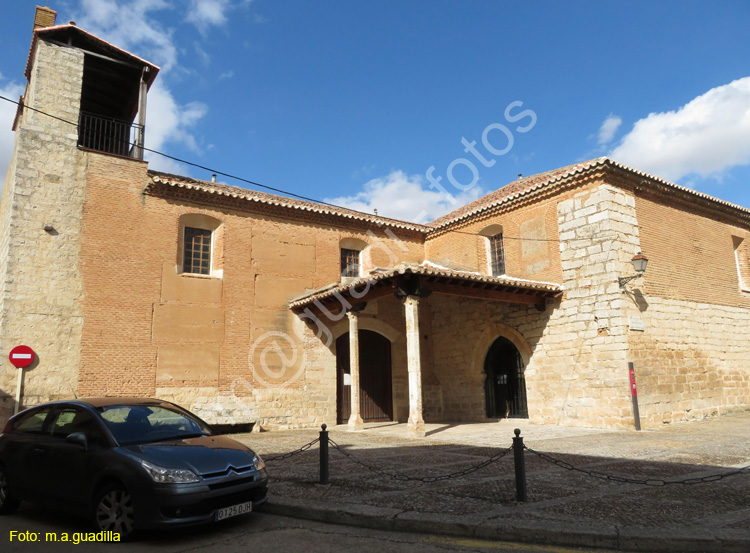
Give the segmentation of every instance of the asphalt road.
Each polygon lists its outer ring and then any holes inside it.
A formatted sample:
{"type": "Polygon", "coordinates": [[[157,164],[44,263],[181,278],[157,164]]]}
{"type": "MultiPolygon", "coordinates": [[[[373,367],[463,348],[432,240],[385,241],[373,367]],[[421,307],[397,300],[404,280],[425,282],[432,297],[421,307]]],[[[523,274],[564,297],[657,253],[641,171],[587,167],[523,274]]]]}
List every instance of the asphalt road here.
{"type": "Polygon", "coordinates": [[[73,541],[76,533],[86,533],[89,529],[82,521],[65,514],[23,504],[17,513],[0,517],[0,549],[5,553],[48,551],[56,553],[78,552],[87,550],[101,552],[115,551],[167,553],[207,551],[214,553],[256,552],[313,553],[356,551],[360,553],[443,553],[447,552],[564,553],[587,552],[608,553],[601,550],[549,546],[545,547],[433,535],[387,532],[320,523],[259,513],[239,517],[208,526],[165,532],[151,532],[144,534],[136,541],[129,544],[61,541],[64,533],[73,541]],[[17,533],[11,536],[12,531],[28,536],[24,542],[17,533]],[[55,542],[51,541],[52,533],[59,539],[55,542]],[[28,539],[36,535],[36,542],[28,539]]]}

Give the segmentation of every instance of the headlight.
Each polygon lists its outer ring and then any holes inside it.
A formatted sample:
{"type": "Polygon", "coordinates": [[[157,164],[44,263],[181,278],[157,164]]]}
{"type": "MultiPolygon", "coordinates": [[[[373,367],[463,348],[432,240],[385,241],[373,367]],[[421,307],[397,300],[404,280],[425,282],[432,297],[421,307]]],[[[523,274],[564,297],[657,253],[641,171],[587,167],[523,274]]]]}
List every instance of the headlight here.
{"type": "Polygon", "coordinates": [[[198,482],[199,480],[198,476],[192,471],[184,469],[178,469],[164,468],[150,463],[142,459],[141,464],[155,482],[160,483],[191,483],[198,482]]]}
{"type": "Polygon", "coordinates": [[[256,469],[256,470],[260,470],[264,468],[265,467],[265,463],[263,459],[257,454],[253,453],[253,456],[252,461],[256,469]]]}

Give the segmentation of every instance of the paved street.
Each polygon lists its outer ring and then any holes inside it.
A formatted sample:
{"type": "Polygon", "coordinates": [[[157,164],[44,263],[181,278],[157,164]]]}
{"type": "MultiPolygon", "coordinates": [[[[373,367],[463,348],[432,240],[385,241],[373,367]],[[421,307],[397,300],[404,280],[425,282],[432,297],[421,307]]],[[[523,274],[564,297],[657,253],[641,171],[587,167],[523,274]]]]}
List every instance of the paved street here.
{"type": "MultiPolygon", "coordinates": [[[[334,446],[331,451],[331,484],[318,484],[318,446],[287,459],[271,460],[279,454],[291,451],[318,437],[315,429],[238,435],[267,457],[272,482],[266,513],[258,513],[202,528],[144,535],[143,540],[126,547],[128,551],[157,551],[167,553],[209,549],[222,552],[247,551],[351,551],[510,551],[564,553],[578,551],[570,546],[602,547],[610,550],[747,553],[750,539],[750,474],[746,472],[712,482],[655,486],[616,482],[554,465],[532,453],[526,453],[529,502],[517,503],[511,454],[473,473],[435,482],[403,481],[371,471],[341,454],[334,446]],[[506,541],[551,544],[507,546],[506,541]]],[[[406,438],[404,424],[371,425],[362,433],[348,433],[344,426],[331,429],[331,436],[342,450],[375,468],[412,477],[434,476],[462,471],[509,447],[515,424],[521,423],[526,446],[582,469],[620,477],[673,481],[725,473],[750,464],[750,411],[641,432],[538,426],[519,421],[470,425],[428,425],[428,436],[422,439],[406,438]]],[[[44,543],[45,532],[87,532],[81,520],[24,504],[17,514],[0,518],[0,548],[4,551],[79,551],[82,546],[110,552],[117,544],[44,543]],[[38,543],[10,541],[10,531],[41,532],[38,543]]]]}
{"type": "MultiPolygon", "coordinates": [[[[559,547],[539,547],[505,542],[458,538],[444,536],[382,531],[321,523],[259,513],[227,521],[223,523],[175,532],[152,532],[145,534],[137,541],[126,545],[94,543],[49,543],[44,541],[47,532],[63,533],[84,532],[88,530],[80,520],[42,509],[27,507],[14,516],[0,518],[0,542],[2,551],[9,553],[53,551],[57,553],[77,552],[82,550],[145,553],[177,553],[209,550],[213,553],[258,552],[294,552],[315,553],[356,551],[363,553],[421,553],[489,551],[500,551],[508,553],[580,553],[594,550],[559,547]],[[40,533],[40,540],[36,543],[9,541],[10,530],[27,530],[40,533]]],[[[596,553],[608,553],[597,549],[596,553]]]]}
{"type": "Polygon", "coordinates": [[[318,485],[318,447],[288,459],[272,460],[277,454],[291,451],[318,436],[316,431],[272,432],[239,436],[269,458],[269,473],[272,479],[268,509],[277,514],[289,514],[329,522],[336,521],[382,529],[442,533],[453,535],[642,551],[749,552],[750,548],[750,469],[726,478],[720,476],[750,466],[750,411],[638,432],[533,425],[521,420],[479,424],[427,425],[427,438],[408,438],[404,424],[373,425],[358,433],[349,433],[343,425],[329,432],[339,447],[331,450],[330,485],[318,485]],[[516,502],[512,452],[478,471],[443,480],[424,482],[418,479],[460,473],[509,448],[515,425],[521,427],[526,446],[546,457],[525,453],[529,502],[516,502]],[[341,452],[345,452],[374,469],[369,469],[341,452]],[[551,463],[549,457],[560,461],[563,466],[551,463]]]}

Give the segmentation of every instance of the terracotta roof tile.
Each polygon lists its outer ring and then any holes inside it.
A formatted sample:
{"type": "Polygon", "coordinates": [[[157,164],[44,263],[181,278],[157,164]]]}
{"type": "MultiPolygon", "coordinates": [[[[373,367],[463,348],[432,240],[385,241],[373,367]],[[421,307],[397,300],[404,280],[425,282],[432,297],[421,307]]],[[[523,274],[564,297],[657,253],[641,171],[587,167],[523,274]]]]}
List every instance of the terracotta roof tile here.
{"type": "Polygon", "coordinates": [[[537,190],[564,182],[570,177],[574,177],[589,171],[605,167],[610,167],[618,169],[639,177],[648,179],[690,195],[707,200],[750,214],[750,210],[746,208],[670,182],[664,179],[630,167],[606,157],[600,157],[594,159],[556,169],[527,177],[523,177],[506,185],[501,188],[482,197],[427,224],[431,231],[436,231],[451,224],[464,220],[505,203],[511,202],[537,190]]]}
{"type": "Polygon", "coordinates": [[[149,171],[153,183],[163,183],[173,187],[188,188],[211,194],[217,194],[300,210],[332,215],[430,234],[438,231],[452,224],[465,220],[501,205],[511,203],[536,191],[566,183],[589,172],[607,168],[619,170],[636,177],[646,179],[693,197],[702,199],[739,212],[746,218],[750,216],[750,209],[743,207],[673,183],[617,162],[606,157],[601,157],[519,179],[425,225],[373,215],[341,207],[290,198],[262,192],[153,171],[149,171]]]}
{"type": "MultiPolygon", "coordinates": [[[[285,207],[297,210],[336,216],[397,228],[425,233],[429,230],[426,226],[365,213],[340,207],[281,196],[263,192],[185,177],[148,170],[152,183],[157,184],[163,184],[171,187],[188,189],[206,193],[241,199],[257,203],[285,207]]],[[[147,185],[148,189],[152,184],[147,185]]]]}
{"type": "Polygon", "coordinates": [[[329,298],[348,290],[390,279],[397,275],[412,274],[425,276],[440,277],[493,284],[527,290],[532,290],[559,295],[563,290],[563,286],[559,284],[509,277],[496,277],[470,272],[458,271],[437,266],[431,263],[427,262],[422,264],[402,263],[387,271],[379,272],[357,279],[345,284],[332,284],[318,290],[308,292],[294,299],[289,303],[289,307],[293,309],[303,307],[311,303],[329,298]]]}
{"type": "Polygon", "coordinates": [[[498,189],[431,222],[427,226],[436,229],[463,219],[519,197],[570,175],[574,175],[601,163],[605,158],[599,158],[563,167],[542,173],[520,178],[498,189]]]}
{"type": "Polygon", "coordinates": [[[74,25],[67,24],[48,27],[39,27],[34,30],[29,54],[24,75],[29,79],[33,54],[36,46],[36,42],[38,38],[48,36],[53,37],[58,34],[63,34],[67,31],[77,33],[96,44],[103,49],[119,57],[128,59],[138,65],[145,65],[151,68],[148,78],[148,83],[149,87],[153,82],[160,69],[158,66],[92,34],[74,25]]]}

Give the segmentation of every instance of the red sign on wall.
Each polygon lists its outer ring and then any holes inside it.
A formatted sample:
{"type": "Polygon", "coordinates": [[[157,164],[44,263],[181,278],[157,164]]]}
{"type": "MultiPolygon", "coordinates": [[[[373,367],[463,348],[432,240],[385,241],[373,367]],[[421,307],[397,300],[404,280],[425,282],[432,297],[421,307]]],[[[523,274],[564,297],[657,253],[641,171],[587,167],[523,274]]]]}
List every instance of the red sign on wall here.
{"type": "Polygon", "coordinates": [[[34,351],[30,347],[23,345],[15,346],[10,352],[9,357],[10,362],[17,368],[23,368],[28,366],[34,361],[35,357],[34,351]]]}

